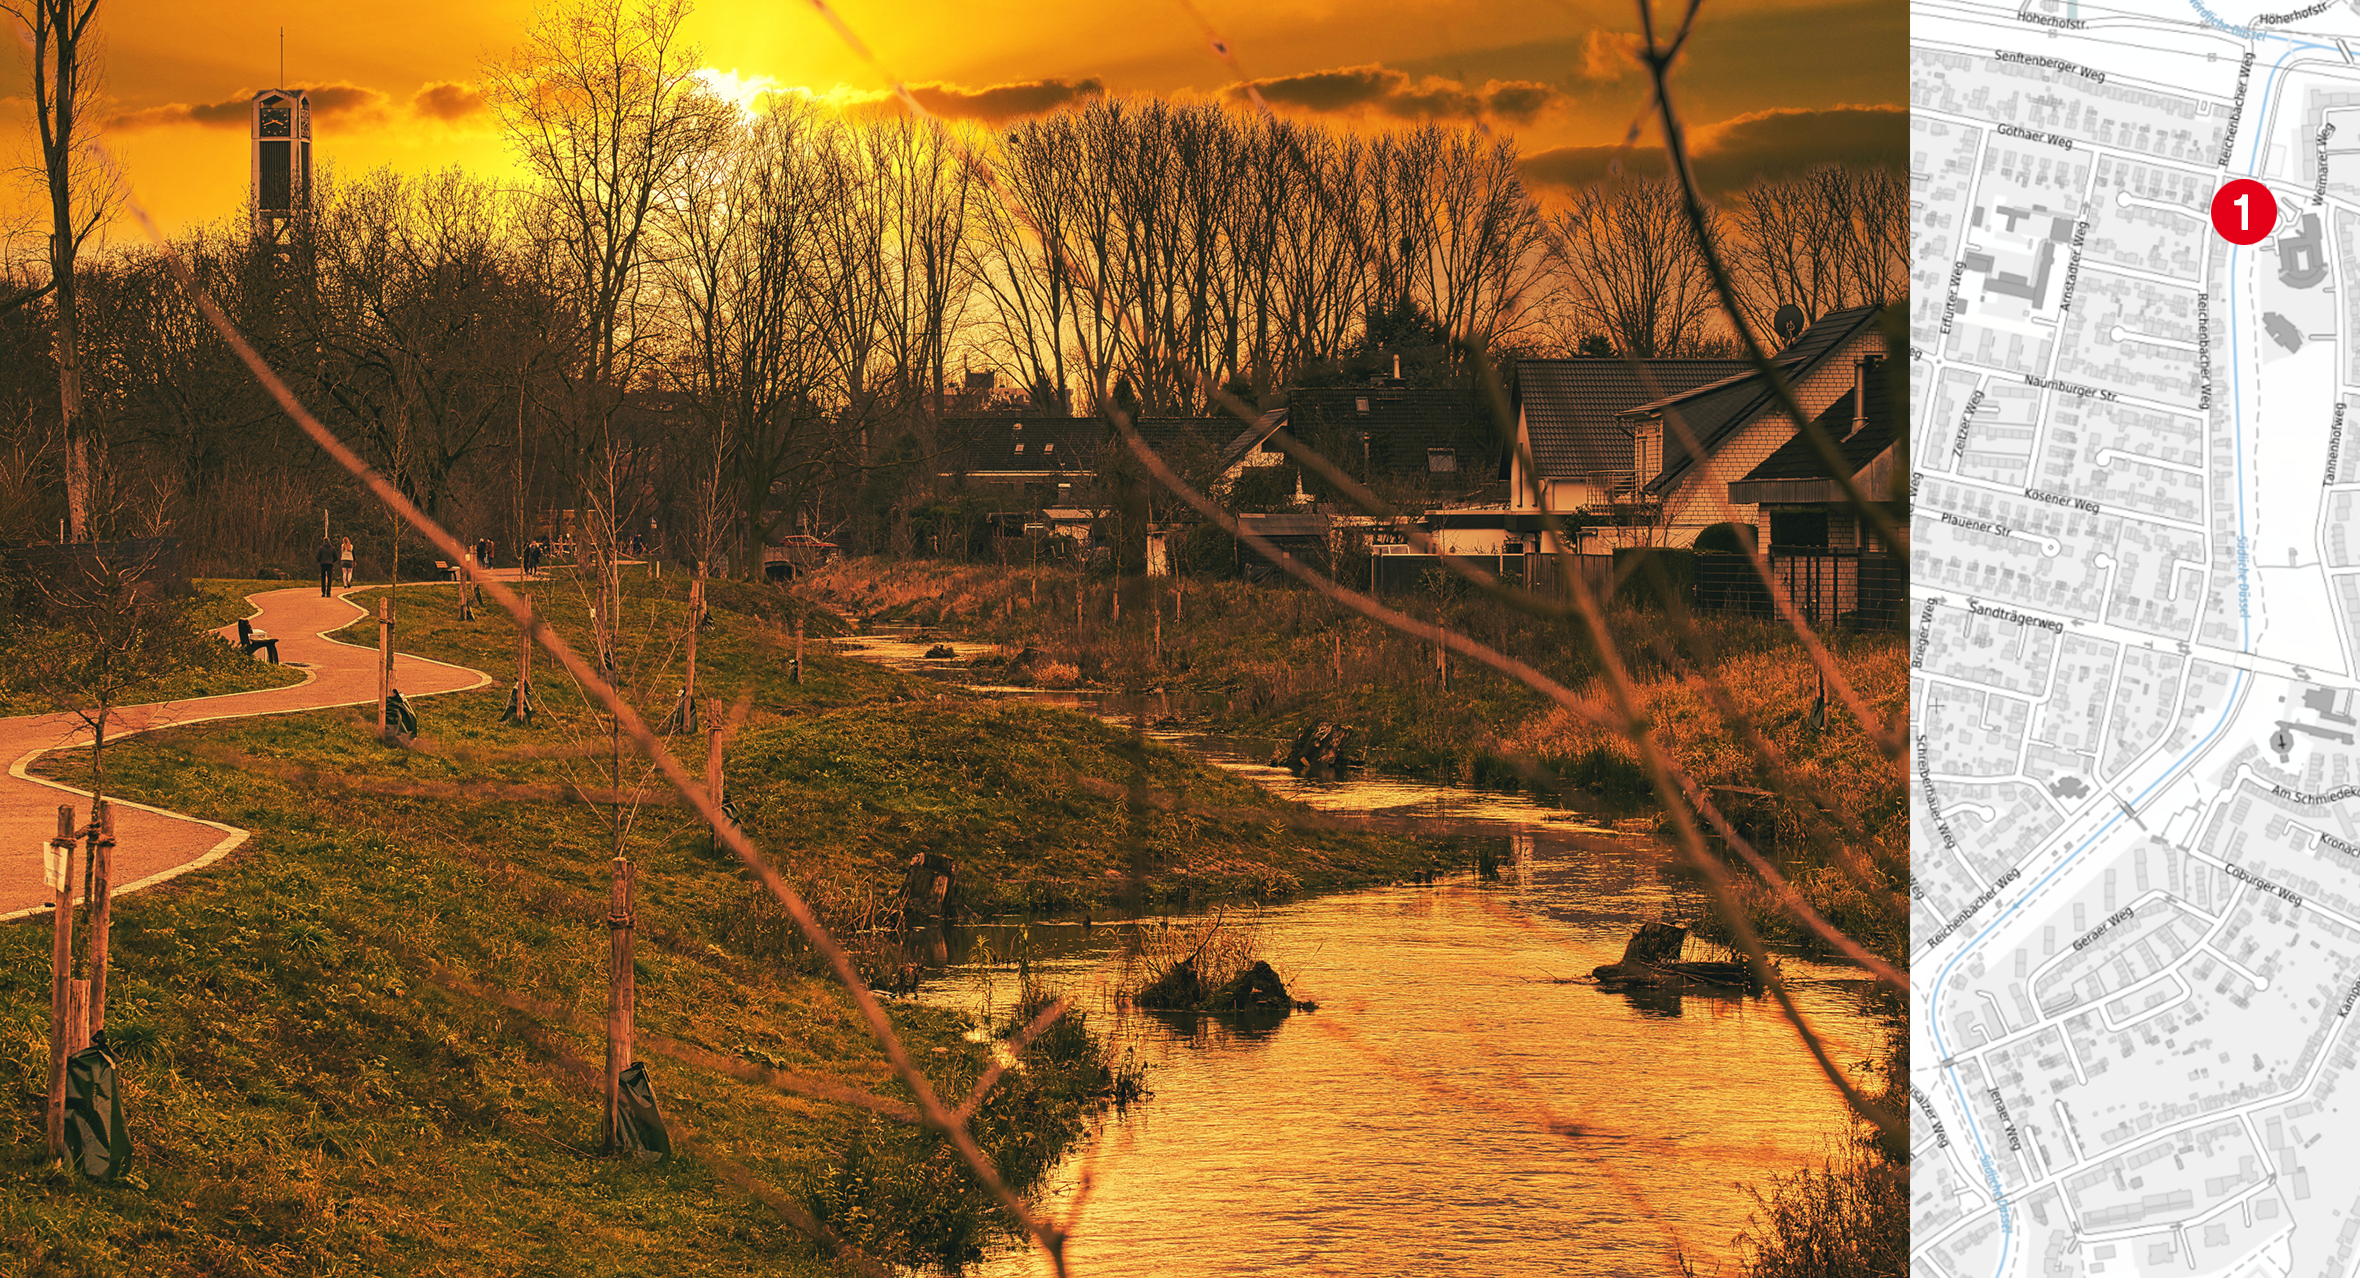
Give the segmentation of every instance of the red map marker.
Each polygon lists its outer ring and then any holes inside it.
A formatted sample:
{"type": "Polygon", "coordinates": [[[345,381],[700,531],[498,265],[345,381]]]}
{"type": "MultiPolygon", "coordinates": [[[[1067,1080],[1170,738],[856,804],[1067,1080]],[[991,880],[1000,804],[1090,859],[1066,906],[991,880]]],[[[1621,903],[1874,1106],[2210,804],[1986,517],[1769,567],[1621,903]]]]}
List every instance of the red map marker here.
{"type": "Polygon", "coordinates": [[[2211,206],[2211,220],[2216,231],[2230,243],[2242,246],[2256,244],[2276,229],[2278,214],[2275,198],[2264,184],[2249,178],[2240,178],[2224,184],[2216,194],[2211,206]]]}

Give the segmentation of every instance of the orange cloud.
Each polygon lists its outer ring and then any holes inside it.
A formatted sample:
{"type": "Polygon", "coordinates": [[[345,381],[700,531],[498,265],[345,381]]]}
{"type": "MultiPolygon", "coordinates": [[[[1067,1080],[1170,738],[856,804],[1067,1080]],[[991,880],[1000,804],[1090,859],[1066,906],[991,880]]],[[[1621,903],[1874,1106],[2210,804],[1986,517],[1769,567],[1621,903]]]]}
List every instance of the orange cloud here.
{"type": "Polygon", "coordinates": [[[1558,90],[1541,82],[1489,80],[1478,89],[1445,77],[1431,75],[1414,80],[1407,73],[1375,63],[1262,80],[1232,86],[1225,92],[1232,100],[1247,100],[1251,88],[1272,104],[1317,112],[1336,113],[1372,110],[1401,119],[1497,117],[1521,123],[1528,122],[1562,96],[1558,90]]]}
{"type": "MultiPolygon", "coordinates": [[[[1693,130],[1691,163],[1704,194],[1716,196],[1742,189],[1757,178],[1793,174],[1825,162],[1901,167],[1907,159],[1907,109],[1896,106],[1840,106],[1823,110],[1779,109],[1751,112],[1693,130]]],[[[1537,152],[1523,161],[1525,179],[1539,185],[1583,186],[1626,172],[1657,175],[1669,172],[1660,146],[1568,146],[1537,152]]]]}
{"type": "Polygon", "coordinates": [[[1594,29],[1586,36],[1582,47],[1583,73],[1586,78],[1596,81],[1617,81],[1640,70],[1639,51],[1644,45],[1643,38],[1637,33],[1594,29]]]}
{"type": "MultiPolygon", "coordinates": [[[[1104,94],[1106,88],[1100,78],[1090,77],[1078,80],[1042,79],[971,88],[940,82],[910,85],[910,93],[927,111],[946,118],[971,119],[997,125],[1021,117],[1045,113],[1104,94]]],[[[897,103],[888,102],[887,109],[898,109],[897,103]]]]}
{"type": "Polygon", "coordinates": [[[431,82],[424,85],[411,97],[410,109],[418,116],[452,122],[482,113],[488,105],[483,95],[471,85],[457,82],[431,82]]]}
{"type": "MultiPolygon", "coordinates": [[[[117,131],[127,132],[179,125],[217,128],[245,128],[250,120],[251,101],[256,91],[242,91],[237,95],[219,102],[191,104],[173,103],[121,113],[109,119],[108,126],[117,131]]],[[[389,99],[382,91],[343,82],[321,85],[296,85],[308,92],[313,116],[320,121],[343,119],[375,120],[385,116],[389,99]]]]}

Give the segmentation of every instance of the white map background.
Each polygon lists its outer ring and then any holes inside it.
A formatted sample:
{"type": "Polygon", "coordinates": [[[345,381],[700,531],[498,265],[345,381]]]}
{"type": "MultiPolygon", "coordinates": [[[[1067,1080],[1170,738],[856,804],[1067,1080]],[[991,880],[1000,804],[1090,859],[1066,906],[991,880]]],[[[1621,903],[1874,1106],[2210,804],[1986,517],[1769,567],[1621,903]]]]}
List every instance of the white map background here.
{"type": "Polygon", "coordinates": [[[2360,1262],[2360,1025],[2360,486],[2360,342],[2360,14],[2349,0],[2280,12],[2256,5],[2029,0],[2023,7],[1915,0],[1912,27],[1914,604],[1913,1263],[1929,1275],[2357,1274],[2360,1262]],[[2281,218],[2262,244],[2234,249],[2209,228],[2213,192],[2241,175],[2270,186],[2281,218]]]}

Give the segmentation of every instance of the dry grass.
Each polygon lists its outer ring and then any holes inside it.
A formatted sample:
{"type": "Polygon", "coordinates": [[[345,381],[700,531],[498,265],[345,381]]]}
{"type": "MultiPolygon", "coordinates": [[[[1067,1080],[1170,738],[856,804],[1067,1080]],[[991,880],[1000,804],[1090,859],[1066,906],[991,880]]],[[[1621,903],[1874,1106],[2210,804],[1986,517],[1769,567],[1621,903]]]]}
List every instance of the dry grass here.
{"type": "MultiPolygon", "coordinates": [[[[1636,750],[1624,735],[1590,725],[1521,684],[1484,669],[1453,662],[1446,683],[1432,647],[1354,617],[1302,590],[1237,582],[1164,578],[1118,583],[1068,570],[854,559],[833,564],[810,581],[809,592],[846,615],[937,625],[1015,652],[1029,645],[1102,686],[1169,690],[1177,709],[1218,730],[1281,742],[1311,720],[1354,724],[1378,767],[1464,783],[1586,791],[1624,801],[1650,794],[1636,750]]],[[[1767,791],[1766,840],[1812,905],[1874,952],[1894,960],[1907,950],[1905,775],[1837,704],[1812,722],[1817,673],[1795,636],[1778,623],[1709,614],[1693,618],[1701,656],[1662,613],[1617,604],[1609,621],[1643,707],[1668,752],[1698,784],[1767,791]],[[1788,763],[1785,775],[1770,769],[1714,703],[1715,686],[1788,763]],[[1813,847],[1809,832],[1828,833],[1821,804],[1859,826],[1837,846],[1813,847]]],[[[1451,592],[1386,602],[1451,625],[1567,684],[1603,697],[1599,660],[1571,624],[1539,621],[1487,600],[1451,592]]],[[[1827,642],[1871,711],[1890,718],[1907,712],[1908,650],[1898,634],[1828,635],[1827,642]]],[[[1758,881],[1741,877],[1740,907],[1773,940],[1815,950],[1819,944],[1758,881]]]]}
{"type": "Polygon", "coordinates": [[[1223,911],[1211,917],[1166,918],[1142,924],[1135,935],[1135,948],[1126,952],[1119,986],[1129,1000],[1141,1006],[1160,1007],[1174,1006],[1166,994],[1185,973],[1191,978],[1186,982],[1197,991],[1213,991],[1231,984],[1262,958],[1260,916],[1223,911]]]}

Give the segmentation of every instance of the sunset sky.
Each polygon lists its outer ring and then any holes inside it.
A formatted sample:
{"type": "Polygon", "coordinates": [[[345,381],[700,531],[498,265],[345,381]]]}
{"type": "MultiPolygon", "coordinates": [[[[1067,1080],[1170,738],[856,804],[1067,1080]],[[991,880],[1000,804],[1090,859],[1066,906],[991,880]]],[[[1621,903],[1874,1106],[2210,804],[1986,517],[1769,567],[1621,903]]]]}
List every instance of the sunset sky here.
{"type": "MultiPolygon", "coordinates": [[[[435,0],[357,5],[100,0],[111,114],[107,135],[146,203],[169,229],[235,214],[246,196],[246,98],[277,80],[278,28],[286,26],[286,84],[313,88],[317,160],[349,175],[387,164],[414,171],[456,164],[493,176],[517,173],[473,87],[484,62],[514,48],[536,8],[529,0],[435,0]]],[[[1637,23],[1629,6],[1587,0],[1518,4],[1433,0],[1202,0],[1199,11],[1228,38],[1242,67],[1276,108],[1369,129],[1425,119],[1471,120],[1515,136],[1536,184],[1594,178],[1645,103],[1644,77],[1628,53],[1637,23]]],[[[1707,4],[1677,87],[1684,116],[1698,131],[1700,171],[1717,186],[1823,159],[1902,161],[1907,7],[1898,1],[1718,0],[1707,4]]],[[[1211,52],[1197,19],[1179,3],[846,0],[838,10],[894,74],[934,90],[921,96],[938,109],[995,121],[1094,92],[1236,97],[1236,74],[1211,52]]],[[[883,92],[884,82],[852,53],[811,6],[794,0],[702,0],[688,26],[706,64],[730,84],[801,87],[849,101],[883,92]]],[[[31,131],[23,53],[17,47],[6,84],[10,150],[23,159],[31,131]]]]}

